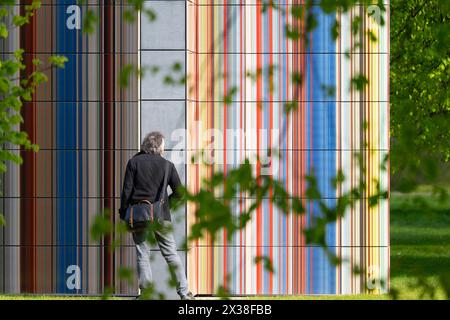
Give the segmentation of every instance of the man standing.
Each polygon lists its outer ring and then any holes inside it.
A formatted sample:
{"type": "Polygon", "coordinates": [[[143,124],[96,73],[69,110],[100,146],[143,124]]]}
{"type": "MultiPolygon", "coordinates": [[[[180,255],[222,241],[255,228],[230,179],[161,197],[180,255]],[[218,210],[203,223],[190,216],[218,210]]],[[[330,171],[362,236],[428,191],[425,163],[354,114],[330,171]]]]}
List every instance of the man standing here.
{"type": "MultiPolygon", "coordinates": [[[[193,300],[193,295],[188,289],[188,284],[182,263],[180,257],[177,252],[177,248],[172,231],[172,224],[169,206],[169,202],[178,196],[177,190],[181,183],[179,176],[173,163],[163,158],[162,155],[164,151],[164,136],[159,132],[151,132],[145,138],[142,144],[141,151],[132,158],[127,164],[121,197],[121,206],[119,211],[122,221],[125,217],[126,211],[129,206],[145,200],[149,201],[153,203],[159,199],[162,191],[164,201],[162,209],[163,220],[161,224],[161,228],[155,228],[152,231],[163,255],[170,268],[174,271],[177,283],[176,289],[178,294],[182,300],[193,300]],[[168,162],[168,184],[171,188],[173,192],[169,198],[167,195],[167,190],[163,190],[165,169],[168,162]]],[[[137,267],[139,282],[139,288],[141,291],[152,285],[152,275],[150,263],[150,246],[147,240],[149,230],[132,233],[136,248],[137,258],[137,267]]]]}

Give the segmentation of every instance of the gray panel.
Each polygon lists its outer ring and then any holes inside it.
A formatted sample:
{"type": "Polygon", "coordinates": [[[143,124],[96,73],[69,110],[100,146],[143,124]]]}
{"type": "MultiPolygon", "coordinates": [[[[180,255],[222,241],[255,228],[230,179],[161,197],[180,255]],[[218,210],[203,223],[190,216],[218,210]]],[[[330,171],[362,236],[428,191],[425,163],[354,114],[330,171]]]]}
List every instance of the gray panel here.
{"type": "MultiPolygon", "coordinates": [[[[171,211],[174,230],[174,235],[178,248],[182,247],[185,241],[186,233],[185,227],[186,215],[185,207],[183,206],[172,212],[171,211]]],[[[185,155],[185,151],[172,151],[166,153],[165,157],[174,163],[181,181],[185,186],[186,182],[186,167],[184,161],[185,155]],[[183,162],[178,161],[183,158],[183,162]]],[[[168,192],[171,194],[172,190],[168,192]]]]}
{"type": "Polygon", "coordinates": [[[142,13],[141,24],[141,45],[142,49],[185,49],[185,1],[173,1],[151,1],[145,3],[145,8],[151,9],[157,15],[156,20],[150,21],[146,15],[142,13]]]}
{"type": "MultiPolygon", "coordinates": [[[[156,287],[157,292],[161,292],[165,295],[165,299],[178,300],[179,298],[176,292],[176,288],[170,287],[169,283],[170,275],[167,263],[159,251],[151,251],[151,264],[152,272],[154,283],[156,287]]],[[[183,251],[178,251],[182,261],[184,269],[186,270],[186,265],[185,267],[186,259],[186,253],[183,251]]]]}
{"type": "Polygon", "coordinates": [[[163,157],[170,161],[174,163],[182,184],[186,184],[186,180],[185,176],[186,174],[185,167],[185,151],[179,150],[175,151],[166,151],[163,157]]]}
{"type": "MultiPolygon", "coordinates": [[[[4,228],[4,232],[3,236],[4,240],[4,245],[15,245],[20,243],[20,198],[4,198],[3,201],[4,208],[2,212],[4,215],[6,221],[6,225],[4,228]]],[[[19,259],[15,256],[10,258],[19,259]]],[[[10,174],[11,172],[5,173],[10,174]]],[[[18,260],[16,261],[18,264],[18,260]]]]}
{"type": "MultiPolygon", "coordinates": [[[[20,183],[19,185],[20,177],[20,165],[17,164],[10,161],[8,161],[6,165],[7,165],[7,170],[4,175],[3,186],[3,192],[2,196],[7,197],[18,197],[20,194],[20,183]]],[[[8,143],[6,146],[7,149],[17,148],[17,146],[8,143]]],[[[11,153],[19,155],[21,151],[15,150],[11,153]]],[[[20,129],[17,127],[13,127],[13,130],[20,129]]],[[[4,210],[9,210],[6,206],[4,210]]]]}
{"type": "Polygon", "coordinates": [[[142,69],[143,67],[147,71],[143,77],[141,87],[141,95],[143,100],[150,99],[169,99],[167,100],[181,99],[185,99],[185,87],[184,82],[179,82],[185,77],[185,52],[169,51],[152,51],[150,52],[142,52],[141,56],[142,69]],[[169,84],[164,80],[168,77],[177,83],[169,84]],[[174,71],[174,66],[179,63],[181,66],[178,71],[174,71]],[[157,73],[153,68],[157,67],[157,73]]]}
{"type": "Polygon", "coordinates": [[[147,101],[142,102],[141,117],[141,134],[143,138],[146,133],[153,131],[159,131],[163,133],[166,138],[165,145],[166,149],[185,149],[185,143],[186,132],[185,127],[185,101],[147,101]]]}
{"type": "Polygon", "coordinates": [[[3,264],[5,277],[4,280],[5,292],[12,294],[20,293],[20,247],[4,247],[4,260],[3,264]]]}
{"type": "Polygon", "coordinates": [[[171,212],[172,221],[174,228],[174,236],[177,244],[177,248],[180,250],[184,249],[184,247],[186,244],[186,210],[185,206],[183,206],[178,209],[174,211],[171,212]]]}

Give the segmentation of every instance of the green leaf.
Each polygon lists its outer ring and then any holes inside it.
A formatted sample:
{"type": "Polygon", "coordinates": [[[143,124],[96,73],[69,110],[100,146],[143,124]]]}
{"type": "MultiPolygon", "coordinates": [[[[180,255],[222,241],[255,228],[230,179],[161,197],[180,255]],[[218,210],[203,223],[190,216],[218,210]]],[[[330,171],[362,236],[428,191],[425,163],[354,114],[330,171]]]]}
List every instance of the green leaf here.
{"type": "Polygon", "coordinates": [[[258,264],[263,263],[264,269],[270,273],[274,273],[275,272],[274,269],[272,262],[270,258],[266,256],[256,256],[254,260],[255,264],[258,264]]]}
{"type": "Polygon", "coordinates": [[[354,76],[351,81],[352,89],[356,89],[358,91],[362,91],[369,83],[369,81],[365,75],[360,74],[355,76],[354,76]]]}
{"type": "Polygon", "coordinates": [[[9,13],[9,12],[5,7],[1,7],[3,8],[0,8],[0,18],[2,18],[6,17],[9,13]]]}
{"type": "Polygon", "coordinates": [[[125,88],[128,87],[129,83],[129,79],[136,70],[135,66],[132,64],[128,64],[123,67],[120,72],[119,81],[120,86],[125,88]]]}
{"type": "Polygon", "coordinates": [[[68,58],[64,56],[54,55],[49,58],[49,63],[59,68],[63,68],[65,67],[65,63],[68,62],[68,58]]]}
{"type": "Polygon", "coordinates": [[[96,14],[93,10],[90,9],[85,12],[83,20],[83,32],[90,34],[94,32],[95,31],[95,27],[98,22],[98,18],[96,14]]]}
{"type": "Polygon", "coordinates": [[[0,23],[0,37],[5,38],[7,38],[9,34],[7,27],[5,23],[0,23]]]}
{"type": "Polygon", "coordinates": [[[223,103],[226,105],[228,105],[232,103],[234,97],[237,93],[238,92],[238,88],[237,87],[233,87],[229,89],[226,96],[223,99],[223,103]]]}
{"type": "Polygon", "coordinates": [[[10,86],[10,82],[7,78],[3,77],[0,77],[0,93],[5,94],[9,92],[10,86]]]}
{"type": "Polygon", "coordinates": [[[157,15],[155,11],[149,8],[144,10],[144,13],[147,17],[150,22],[156,21],[157,17],[157,15]]]}

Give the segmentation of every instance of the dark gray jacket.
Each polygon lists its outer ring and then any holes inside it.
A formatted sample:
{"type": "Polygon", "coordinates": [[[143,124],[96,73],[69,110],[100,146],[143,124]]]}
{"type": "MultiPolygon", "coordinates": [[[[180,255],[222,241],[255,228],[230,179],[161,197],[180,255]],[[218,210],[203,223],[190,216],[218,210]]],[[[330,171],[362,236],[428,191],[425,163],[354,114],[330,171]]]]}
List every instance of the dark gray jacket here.
{"type": "Polygon", "coordinates": [[[128,161],[126,169],[121,197],[121,205],[119,210],[120,216],[123,220],[127,209],[130,205],[138,202],[142,200],[149,200],[152,202],[158,201],[163,184],[165,165],[169,162],[168,183],[173,192],[168,198],[167,190],[163,190],[165,202],[163,206],[164,218],[166,220],[171,221],[170,208],[169,204],[173,198],[179,198],[177,191],[181,183],[178,173],[173,163],[156,154],[148,154],[141,151],[128,161]]]}

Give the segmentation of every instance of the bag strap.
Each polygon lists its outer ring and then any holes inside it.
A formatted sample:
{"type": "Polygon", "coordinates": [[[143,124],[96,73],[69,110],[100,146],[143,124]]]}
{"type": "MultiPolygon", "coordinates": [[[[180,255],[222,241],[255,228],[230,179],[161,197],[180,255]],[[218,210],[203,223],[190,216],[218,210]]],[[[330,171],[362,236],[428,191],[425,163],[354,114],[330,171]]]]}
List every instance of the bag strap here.
{"type": "Polygon", "coordinates": [[[157,201],[162,201],[167,188],[169,171],[169,164],[170,164],[167,160],[165,167],[164,176],[164,180],[162,189],[160,193],[159,200],[157,201]]]}

